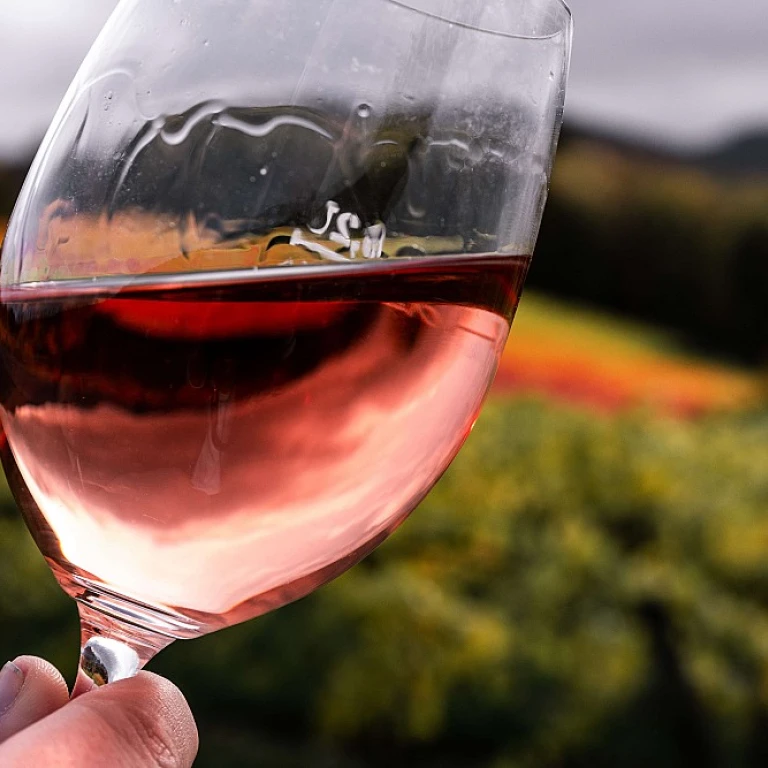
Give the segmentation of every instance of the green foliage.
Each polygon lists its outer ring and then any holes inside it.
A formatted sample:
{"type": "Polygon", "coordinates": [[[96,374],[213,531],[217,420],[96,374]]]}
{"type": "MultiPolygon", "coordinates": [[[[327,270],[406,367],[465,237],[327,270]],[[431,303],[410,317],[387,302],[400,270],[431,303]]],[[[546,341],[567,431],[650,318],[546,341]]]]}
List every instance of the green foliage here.
{"type": "Polygon", "coordinates": [[[642,416],[600,418],[530,401],[489,407],[466,449],[438,487],[400,532],[363,564],[315,596],[253,624],[187,647],[167,669],[194,695],[201,668],[222,682],[216,701],[228,700],[227,710],[250,701],[252,722],[301,731],[309,741],[354,747],[367,765],[410,764],[509,766],[581,765],[580,759],[610,765],[678,765],[697,751],[721,753],[729,765],[741,765],[762,739],[752,728],[768,705],[768,571],[763,554],[768,546],[768,418],[761,415],[720,418],[692,425],[642,416]],[[230,663],[254,656],[233,679],[230,663]]]}
{"type": "Polygon", "coordinates": [[[615,151],[594,142],[577,141],[565,144],[558,154],[549,205],[544,220],[529,283],[543,290],[593,303],[679,330],[702,347],[753,363],[766,361],[768,325],[768,184],[765,179],[716,179],[682,164],[666,163],[615,151]]]}
{"type": "Polygon", "coordinates": [[[72,649],[77,647],[78,634],[75,610],[70,601],[61,592],[18,516],[0,515],[0,657],[4,660],[26,653],[43,655],[71,674],[76,663],[72,649]]]}
{"type": "MultiPolygon", "coordinates": [[[[400,532],[357,568],[311,597],[257,621],[195,642],[175,644],[153,666],[182,685],[200,719],[204,744],[200,766],[311,765],[339,768],[386,765],[503,768],[602,766],[758,765],[765,754],[768,695],[768,415],[758,413],[686,423],[639,415],[601,417],[533,401],[496,402],[488,408],[463,453],[432,494],[400,532]]],[[[0,640],[7,655],[36,647],[72,649],[71,610],[53,591],[41,563],[15,521],[0,522],[0,609],[6,634],[0,640]],[[19,647],[8,641],[7,627],[14,627],[19,647]]]]}

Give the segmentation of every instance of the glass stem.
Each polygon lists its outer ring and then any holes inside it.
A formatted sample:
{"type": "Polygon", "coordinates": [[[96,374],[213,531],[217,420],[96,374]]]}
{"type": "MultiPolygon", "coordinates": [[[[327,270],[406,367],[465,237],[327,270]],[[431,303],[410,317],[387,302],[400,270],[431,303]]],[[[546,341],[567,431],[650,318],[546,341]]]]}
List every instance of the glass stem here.
{"type": "Polygon", "coordinates": [[[94,688],[135,676],[153,657],[171,643],[173,639],[106,615],[84,603],[78,603],[81,628],[81,653],[78,677],[72,694],[73,698],[94,688]]]}

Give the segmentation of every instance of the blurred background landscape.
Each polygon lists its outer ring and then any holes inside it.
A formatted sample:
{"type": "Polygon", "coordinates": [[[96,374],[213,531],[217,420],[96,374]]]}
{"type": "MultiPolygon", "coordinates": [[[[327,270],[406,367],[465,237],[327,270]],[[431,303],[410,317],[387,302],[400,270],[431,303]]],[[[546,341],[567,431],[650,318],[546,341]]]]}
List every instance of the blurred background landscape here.
{"type": "MultiPolygon", "coordinates": [[[[755,768],[768,762],[768,97],[765,92],[767,18],[759,3],[704,4],[655,0],[629,7],[604,0],[572,0],[576,29],[572,90],[551,195],[530,279],[491,399],[466,448],[435,491],[396,536],[350,573],[307,599],[245,626],[170,648],[151,667],[180,684],[199,719],[202,742],[199,766],[411,766],[529,768],[677,766],[755,768]]],[[[8,215],[40,138],[76,67],[115,2],[108,0],[4,0],[0,13],[0,228],[8,215]]],[[[0,660],[34,652],[54,660],[72,679],[78,633],[75,607],[56,587],[5,489],[0,499],[0,660]]]]}

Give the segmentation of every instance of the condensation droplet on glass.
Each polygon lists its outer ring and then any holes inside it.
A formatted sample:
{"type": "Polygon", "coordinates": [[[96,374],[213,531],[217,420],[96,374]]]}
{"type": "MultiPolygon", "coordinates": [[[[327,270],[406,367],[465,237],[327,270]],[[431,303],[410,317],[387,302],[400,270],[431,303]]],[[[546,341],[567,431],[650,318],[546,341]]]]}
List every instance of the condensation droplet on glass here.
{"type": "Polygon", "coordinates": [[[554,81],[555,75],[554,71],[550,71],[549,74],[549,79],[554,81]]]}
{"type": "Polygon", "coordinates": [[[425,207],[418,206],[411,201],[408,201],[407,206],[409,214],[414,218],[418,219],[425,218],[427,211],[425,207]]]}
{"type": "Polygon", "coordinates": [[[268,168],[266,167],[262,167],[259,172],[261,176],[266,176],[268,172],[268,168]]]}
{"type": "Polygon", "coordinates": [[[367,119],[372,113],[372,109],[370,105],[366,103],[363,103],[358,106],[357,111],[358,116],[363,119],[367,119]]]}
{"type": "Polygon", "coordinates": [[[202,41],[204,42],[203,43],[204,47],[209,47],[210,45],[210,41],[206,39],[202,41]]]}
{"type": "Polygon", "coordinates": [[[114,95],[115,94],[111,91],[108,91],[106,94],[106,99],[111,101],[113,99],[114,95]]]}
{"type": "Polygon", "coordinates": [[[468,155],[471,162],[475,163],[479,163],[484,157],[485,153],[482,147],[479,142],[474,142],[470,144],[468,155]]]}
{"type": "Polygon", "coordinates": [[[274,150],[271,154],[272,158],[275,159],[278,157],[278,153],[275,151],[274,150]]]}
{"type": "Polygon", "coordinates": [[[251,183],[255,183],[256,182],[256,178],[255,176],[251,176],[250,175],[249,180],[251,183]]]}
{"type": "Polygon", "coordinates": [[[464,160],[455,153],[448,152],[446,156],[446,161],[449,167],[455,170],[462,170],[465,168],[465,164],[464,160]]]}

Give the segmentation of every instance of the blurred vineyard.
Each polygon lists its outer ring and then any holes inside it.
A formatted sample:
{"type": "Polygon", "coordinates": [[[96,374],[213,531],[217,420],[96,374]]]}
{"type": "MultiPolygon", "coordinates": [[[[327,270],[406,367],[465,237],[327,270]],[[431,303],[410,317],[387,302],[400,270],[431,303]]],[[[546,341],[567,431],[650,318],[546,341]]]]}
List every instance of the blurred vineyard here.
{"type": "MultiPolygon", "coordinates": [[[[200,766],[489,766],[758,766],[768,754],[768,565],[764,554],[768,545],[768,416],[758,411],[684,421],[640,413],[601,415],[538,400],[496,398],[483,415],[465,451],[428,500],[394,538],[348,575],[308,599],[250,624],[204,639],[171,647],[153,666],[181,684],[200,719],[203,741],[200,766]]],[[[5,495],[0,530],[0,655],[34,652],[51,657],[72,675],[76,638],[74,607],[57,590],[5,495]]]]}
{"type": "MultiPolygon", "coordinates": [[[[768,345],[768,253],[765,249],[768,186],[762,180],[718,178],[684,164],[670,165],[580,140],[565,143],[532,276],[491,399],[463,453],[409,523],[361,565],[318,593],[261,620],[165,651],[152,667],[180,683],[202,725],[201,768],[247,766],[341,768],[392,766],[435,768],[710,768],[756,768],[768,762],[768,416],[764,367],[768,345]]],[[[23,653],[42,653],[73,675],[78,632],[74,607],[59,591],[34,547],[5,488],[0,495],[0,659],[23,653]]]]}
{"type": "Polygon", "coordinates": [[[494,393],[501,395],[516,393],[544,393],[558,400],[607,411],[643,408],[656,412],[683,417],[755,407],[763,401],[765,387],[762,377],[755,371],[696,355],[682,346],[674,335],[597,311],[575,306],[529,291],[524,296],[496,380],[494,393]]]}
{"type": "Polygon", "coordinates": [[[630,151],[579,137],[566,141],[559,154],[550,201],[528,284],[559,296],[579,300],[677,331],[683,339],[699,348],[730,359],[761,365],[768,359],[768,176],[723,172],[715,176],[703,166],[638,151],[630,151]]]}

